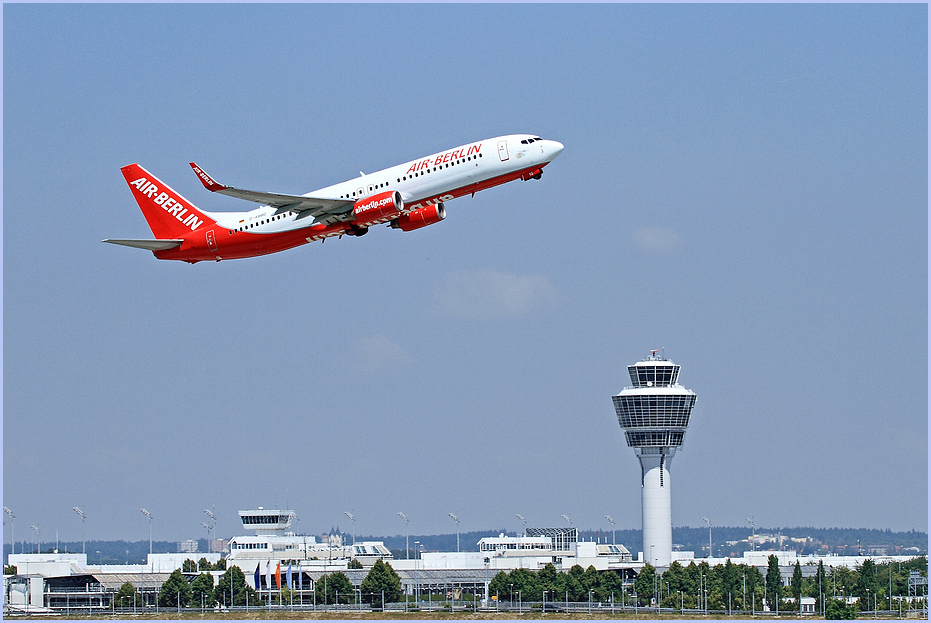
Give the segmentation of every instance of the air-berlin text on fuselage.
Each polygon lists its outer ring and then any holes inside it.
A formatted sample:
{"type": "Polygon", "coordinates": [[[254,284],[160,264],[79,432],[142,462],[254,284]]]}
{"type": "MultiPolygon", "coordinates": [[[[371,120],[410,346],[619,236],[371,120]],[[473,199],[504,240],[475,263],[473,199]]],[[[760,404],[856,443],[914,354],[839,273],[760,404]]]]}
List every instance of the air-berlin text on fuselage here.
{"type": "Polygon", "coordinates": [[[431,167],[435,166],[455,160],[478,154],[480,151],[482,144],[478,143],[469,146],[468,148],[459,148],[440,154],[433,158],[428,158],[412,164],[406,173],[409,174],[431,167]]]}
{"type": "Polygon", "coordinates": [[[138,190],[175,217],[182,223],[187,226],[193,231],[200,227],[203,223],[203,219],[198,218],[196,214],[187,214],[188,209],[164,192],[159,193],[159,188],[144,177],[129,183],[131,186],[135,186],[138,190]]]}

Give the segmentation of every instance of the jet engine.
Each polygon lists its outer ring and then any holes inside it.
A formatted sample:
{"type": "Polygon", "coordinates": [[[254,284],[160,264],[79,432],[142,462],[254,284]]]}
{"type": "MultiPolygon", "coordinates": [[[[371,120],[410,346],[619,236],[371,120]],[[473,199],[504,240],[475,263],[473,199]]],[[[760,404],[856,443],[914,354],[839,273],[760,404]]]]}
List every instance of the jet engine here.
{"type": "Polygon", "coordinates": [[[361,229],[373,224],[388,221],[403,214],[404,204],[399,192],[395,190],[382,192],[356,201],[353,207],[353,214],[357,227],[361,229]]]}
{"type": "Polygon", "coordinates": [[[399,216],[391,222],[390,227],[405,231],[412,231],[441,221],[446,218],[446,213],[444,204],[440,202],[399,216]]]}

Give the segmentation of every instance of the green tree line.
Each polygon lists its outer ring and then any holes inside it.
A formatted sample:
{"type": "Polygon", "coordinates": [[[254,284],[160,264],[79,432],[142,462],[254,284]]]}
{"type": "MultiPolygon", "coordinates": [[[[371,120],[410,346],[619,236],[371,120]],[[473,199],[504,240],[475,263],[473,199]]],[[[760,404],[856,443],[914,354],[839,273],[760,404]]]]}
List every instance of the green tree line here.
{"type": "Polygon", "coordinates": [[[826,611],[833,598],[858,597],[858,610],[896,610],[900,605],[898,599],[908,594],[908,573],[916,569],[927,577],[927,557],[919,557],[904,563],[876,564],[869,559],[854,570],[843,567],[826,568],[821,561],[811,573],[803,573],[800,563],[795,564],[788,587],[784,586],[778,559],[774,555],[769,557],[765,574],[755,567],[735,564],[730,561],[710,567],[707,562],[691,562],[686,567],[675,561],[660,575],[651,564],[645,564],[634,580],[633,586],[624,586],[616,571],[599,572],[591,565],[587,570],[576,564],[567,572],[559,572],[551,563],[538,571],[519,569],[497,573],[490,585],[490,594],[505,601],[542,601],[545,593],[547,601],[583,602],[589,599],[602,602],[614,599],[616,604],[651,606],[675,609],[704,609],[722,611],[762,611],[765,603],[771,610],[790,611],[798,609],[801,597],[814,597],[817,611],[826,611]]]}
{"type": "MultiPolygon", "coordinates": [[[[258,592],[246,583],[244,572],[236,565],[226,569],[226,561],[222,559],[217,565],[211,566],[205,559],[201,559],[199,573],[195,577],[197,562],[186,560],[182,568],[191,570],[186,574],[180,569],[176,569],[162,585],[158,595],[158,606],[163,608],[213,607],[218,604],[223,607],[234,606],[263,606],[264,602],[258,592]],[[210,570],[226,570],[216,583],[210,570]]],[[[389,564],[378,560],[365,577],[360,587],[365,602],[381,609],[383,602],[398,602],[402,594],[400,578],[389,564]]],[[[312,597],[316,603],[321,605],[353,603],[355,598],[354,585],[344,573],[337,572],[323,575],[315,585],[312,597]]],[[[125,582],[114,597],[114,607],[119,608],[139,607],[143,604],[141,596],[130,582],[125,582]]],[[[276,603],[288,604],[292,596],[290,591],[284,584],[274,597],[276,603]]]]}

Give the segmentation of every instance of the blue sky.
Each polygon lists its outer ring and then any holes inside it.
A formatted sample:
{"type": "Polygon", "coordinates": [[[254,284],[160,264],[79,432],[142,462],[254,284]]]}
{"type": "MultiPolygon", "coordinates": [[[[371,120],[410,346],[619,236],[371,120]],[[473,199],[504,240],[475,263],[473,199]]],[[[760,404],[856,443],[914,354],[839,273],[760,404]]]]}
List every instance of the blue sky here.
{"type": "Polygon", "coordinates": [[[86,509],[86,538],[145,540],[151,510],[155,540],[200,537],[205,508],[216,506],[219,536],[238,534],[237,509],[288,506],[299,512],[299,531],[317,534],[355,514],[359,534],[403,534],[399,511],[409,516],[411,534],[453,532],[453,511],[463,530],[519,528],[518,512],[533,526],[561,525],[564,513],[580,528],[640,527],[639,466],[617,423],[610,398],[629,383],[625,368],[658,347],[683,368],[680,381],[699,395],[685,443],[672,466],[673,525],[741,525],[752,513],[757,526],[928,528],[927,283],[927,5],[4,5],[4,359],[3,498],[18,523],[67,540],[81,538],[76,506],[86,509]],[[513,183],[450,202],[445,222],[408,234],[379,227],[364,238],[333,240],[262,258],[195,265],[158,261],[149,252],[102,244],[101,239],[151,236],[118,168],[137,161],[204,210],[239,210],[252,205],[206,192],[186,164],[193,159],[223,183],[259,190],[301,193],[471,141],[521,131],[559,140],[566,149],[538,181],[513,183]]]}

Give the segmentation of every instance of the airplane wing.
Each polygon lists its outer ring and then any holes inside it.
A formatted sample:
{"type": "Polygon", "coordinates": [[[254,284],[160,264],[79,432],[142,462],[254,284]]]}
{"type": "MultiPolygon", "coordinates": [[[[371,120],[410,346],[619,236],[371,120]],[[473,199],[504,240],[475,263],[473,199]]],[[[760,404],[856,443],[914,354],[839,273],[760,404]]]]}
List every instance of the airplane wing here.
{"type": "Polygon", "coordinates": [[[276,214],[290,211],[299,212],[298,219],[314,216],[316,220],[339,220],[340,216],[348,214],[352,210],[353,202],[342,199],[309,197],[300,195],[291,195],[238,189],[220,184],[214,180],[195,163],[191,161],[190,165],[204,186],[212,192],[216,192],[233,197],[267,205],[277,208],[276,214]]]}
{"type": "Polygon", "coordinates": [[[146,240],[124,239],[106,239],[102,241],[105,242],[154,251],[167,250],[180,246],[184,241],[180,239],[166,239],[146,240]]]}

